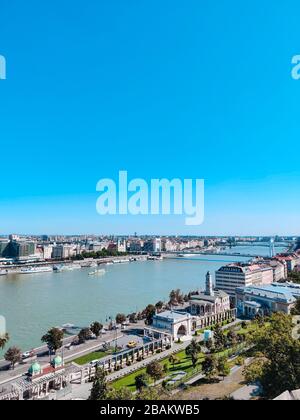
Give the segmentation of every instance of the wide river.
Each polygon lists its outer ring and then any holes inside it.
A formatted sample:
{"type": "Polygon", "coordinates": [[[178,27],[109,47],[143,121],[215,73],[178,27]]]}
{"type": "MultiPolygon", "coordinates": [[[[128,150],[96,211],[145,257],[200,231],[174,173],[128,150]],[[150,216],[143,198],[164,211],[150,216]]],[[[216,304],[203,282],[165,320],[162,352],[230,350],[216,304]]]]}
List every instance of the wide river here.
{"type": "MultiPolygon", "coordinates": [[[[114,316],[119,312],[127,314],[142,309],[149,303],[155,303],[159,300],[167,300],[169,293],[172,289],[179,288],[184,292],[204,288],[205,274],[209,269],[213,274],[221,265],[236,261],[246,261],[248,258],[224,256],[200,255],[189,258],[167,259],[163,261],[150,261],[111,265],[105,267],[106,272],[105,276],[88,276],[90,269],[85,269],[59,273],[48,273],[28,275],[9,275],[0,277],[0,314],[6,318],[7,328],[11,338],[10,345],[16,345],[25,350],[41,345],[40,338],[51,326],[60,326],[66,323],[70,323],[80,326],[85,326],[96,320],[105,322],[108,316],[114,316]]],[[[269,250],[266,246],[233,247],[233,253],[268,255],[269,250]]],[[[284,248],[276,248],[276,252],[281,252],[284,248]]]]}

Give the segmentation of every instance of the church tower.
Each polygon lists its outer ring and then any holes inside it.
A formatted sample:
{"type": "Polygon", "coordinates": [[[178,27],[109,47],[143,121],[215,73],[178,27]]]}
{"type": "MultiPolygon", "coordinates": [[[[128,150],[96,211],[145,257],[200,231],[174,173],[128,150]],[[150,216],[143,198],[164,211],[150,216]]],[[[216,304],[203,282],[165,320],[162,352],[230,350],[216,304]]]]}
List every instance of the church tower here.
{"type": "Polygon", "coordinates": [[[208,271],[206,275],[206,287],[205,294],[209,296],[214,296],[214,292],[213,285],[212,276],[210,272],[208,271]]]}

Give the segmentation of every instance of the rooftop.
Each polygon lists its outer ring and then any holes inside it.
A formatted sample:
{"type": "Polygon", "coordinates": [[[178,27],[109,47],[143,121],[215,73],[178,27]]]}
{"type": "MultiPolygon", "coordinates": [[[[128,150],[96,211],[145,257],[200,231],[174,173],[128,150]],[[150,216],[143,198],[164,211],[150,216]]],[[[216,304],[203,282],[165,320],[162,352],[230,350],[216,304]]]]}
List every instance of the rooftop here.
{"type": "Polygon", "coordinates": [[[185,319],[191,315],[185,312],[173,311],[165,311],[155,315],[155,319],[162,318],[166,319],[170,321],[185,319]]]}

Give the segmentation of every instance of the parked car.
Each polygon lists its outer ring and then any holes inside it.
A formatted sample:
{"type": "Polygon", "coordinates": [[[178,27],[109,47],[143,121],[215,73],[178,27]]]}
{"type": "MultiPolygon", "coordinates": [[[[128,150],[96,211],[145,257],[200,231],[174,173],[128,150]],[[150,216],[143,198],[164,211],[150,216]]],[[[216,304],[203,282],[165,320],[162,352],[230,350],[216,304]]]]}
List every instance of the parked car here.
{"type": "Polygon", "coordinates": [[[91,367],[97,367],[99,361],[98,360],[94,360],[90,362],[89,365],[91,367]]]}
{"type": "Polygon", "coordinates": [[[22,355],[22,360],[23,360],[34,357],[35,355],[36,354],[32,351],[26,351],[28,352],[24,352],[22,355]]]}

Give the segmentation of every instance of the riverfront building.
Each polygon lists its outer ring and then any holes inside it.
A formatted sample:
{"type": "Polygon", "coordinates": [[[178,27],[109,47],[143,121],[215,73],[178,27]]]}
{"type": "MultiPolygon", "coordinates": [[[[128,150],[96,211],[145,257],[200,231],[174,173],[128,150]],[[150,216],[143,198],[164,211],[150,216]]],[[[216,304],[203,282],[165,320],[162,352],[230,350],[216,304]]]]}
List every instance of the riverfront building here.
{"type": "Polygon", "coordinates": [[[227,320],[232,319],[236,317],[236,310],[230,306],[230,296],[226,292],[217,289],[213,287],[213,283],[211,274],[209,271],[206,276],[206,287],[204,292],[191,296],[189,302],[189,311],[193,317],[193,329],[202,328],[227,320]]]}
{"type": "Polygon", "coordinates": [[[242,288],[238,288],[236,291],[236,295],[238,315],[252,318],[259,314],[260,315],[268,315],[274,312],[283,312],[289,315],[297,300],[300,298],[300,286],[293,284],[285,284],[273,283],[272,285],[258,286],[250,286],[242,288]]]}
{"type": "Polygon", "coordinates": [[[269,266],[265,265],[253,264],[231,264],[226,266],[222,266],[215,274],[216,280],[216,288],[225,292],[234,298],[237,287],[244,287],[254,285],[265,285],[273,283],[274,279],[273,269],[269,266]]]}
{"type": "Polygon", "coordinates": [[[153,322],[151,326],[145,328],[145,336],[150,337],[161,337],[165,336],[170,338],[170,343],[175,340],[186,340],[191,338],[192,332],[192,317],[189,313],[177,311],[166,311],[161,313],[157,314],[153,317],[153,322]]]}

